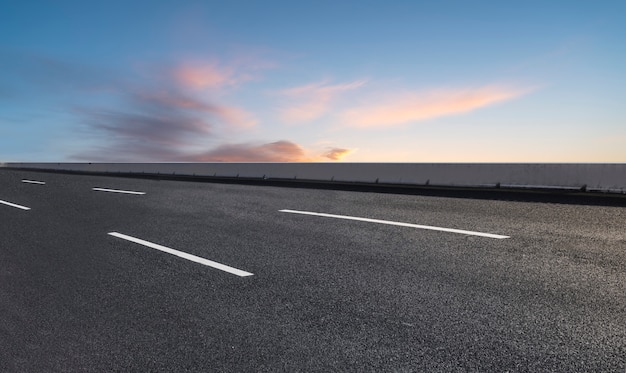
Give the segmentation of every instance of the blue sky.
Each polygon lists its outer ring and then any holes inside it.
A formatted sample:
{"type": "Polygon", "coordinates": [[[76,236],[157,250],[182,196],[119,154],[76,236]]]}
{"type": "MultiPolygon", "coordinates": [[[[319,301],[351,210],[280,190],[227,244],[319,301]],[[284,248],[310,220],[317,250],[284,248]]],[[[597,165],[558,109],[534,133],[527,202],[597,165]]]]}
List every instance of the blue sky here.
{"type": "Polygon", "coordinates": [[[453,162],[626,162],[626,30],[624,1],[526,1],[522,2],[480,1],[310,1],[0,1],[0,161],[294,161],[453,162]]]}

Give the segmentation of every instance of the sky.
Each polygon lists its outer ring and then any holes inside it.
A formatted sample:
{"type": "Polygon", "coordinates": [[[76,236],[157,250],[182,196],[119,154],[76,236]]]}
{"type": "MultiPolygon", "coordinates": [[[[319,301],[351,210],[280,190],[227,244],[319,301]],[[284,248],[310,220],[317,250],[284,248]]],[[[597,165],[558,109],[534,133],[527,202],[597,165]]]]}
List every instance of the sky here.
{"type": "Polygon", "coordinates": [[[317,0],[201,1],[167,0],[46,1],[0,0],[0,162],[559,162],[626,162],[626,1],[480,1],[317,0]]]}

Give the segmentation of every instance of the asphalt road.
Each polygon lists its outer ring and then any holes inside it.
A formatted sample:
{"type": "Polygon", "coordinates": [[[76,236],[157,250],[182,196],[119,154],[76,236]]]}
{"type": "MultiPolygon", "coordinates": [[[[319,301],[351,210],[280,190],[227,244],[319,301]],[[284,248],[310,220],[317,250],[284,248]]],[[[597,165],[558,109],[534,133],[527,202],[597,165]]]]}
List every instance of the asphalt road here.
{"type": "Polygon", "coordinates": [[[620,371],[626,371],[626,208],[620,207],[501,201],[138,179],[0,170],[0,371],[16,372],[71,371],[324,371],[462,372],[467,371],[620,371]],[[508,236],[496,238],[425,228],[446,228],[508,236]],[[136,238],[177,252],[165,252],[120,237],[136,238]],[[206,264],[203,259],[242,271],[238,275],[206,264]],[[92,188],[145,192],[141,194],[114,193],[92,188]],[[286,212],[280,210],[329,214],[325,216],[286,212]],[[398,226],[390,222],[408,223],[419,226],[398,226]]]}

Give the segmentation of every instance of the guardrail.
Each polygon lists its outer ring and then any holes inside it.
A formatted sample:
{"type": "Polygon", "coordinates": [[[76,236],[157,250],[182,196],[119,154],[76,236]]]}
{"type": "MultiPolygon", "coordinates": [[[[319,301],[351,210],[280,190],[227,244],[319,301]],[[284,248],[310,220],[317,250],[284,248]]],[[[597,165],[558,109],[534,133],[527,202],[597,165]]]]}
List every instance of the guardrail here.
{"type": "Polygon", "coordinates": [[[19,169],[80,172],[85,173],[136,174],[149,175],[171,175],[195,177],[238,178],[276,180],[288,180],[369,184],[384,184],[443,187],[542,189],[575,190],[598,192],[626,194],[626,164],[621,163],[605,164],[591,163],[587,164],[549,163],[544,164],[500,163],[0,163],[0,167],[19,169]]]}

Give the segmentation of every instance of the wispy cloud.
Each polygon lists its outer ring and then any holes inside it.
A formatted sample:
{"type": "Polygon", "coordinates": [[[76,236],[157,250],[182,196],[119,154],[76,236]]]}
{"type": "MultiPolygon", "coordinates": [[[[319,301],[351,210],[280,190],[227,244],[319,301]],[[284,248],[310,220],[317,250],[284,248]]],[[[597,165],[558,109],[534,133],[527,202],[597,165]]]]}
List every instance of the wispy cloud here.
{"type": "MultiPolygon", "coordinates": [[[[315,151],[288,140],[269,142],[236,142],[231,139],[258,123],[255,116],[243,108],[225,102],[243,83],[259,78],[258,71],[276,67],[253,56],[247,56],[231,63],[221,63],[215,60],[207,62],[185,62],[175,65],[141,65],[134,72],[109,70],[96,66],[86,66],[52,57],[21,54],[0,53],[0,67],[9,73],[0,76],[0,87],[4,96],[9,97],[19,94],[21,100],[31,99],[36,93],[45,99],[37,102],[44,102],[65,115],[73,115],[76,120],[76,129],[65,141],[75,144],[67,158],[80,161],[124,162],[201,161],[295,162],[338,160],[349,150],[341,148],[333,148],[326,151],[315,151]]],[[[283,94],[301,97],[332,96],[337,92],[356,88],[361,82],[335,85],[319,84],[287,90],[283,94]]]]}
{"type": "Polygon", "coordinates": [[[345,125],[360,128],[389,127],[449,115],[467,112],[519,97],[529,92],[529,89],[525,89],[495,86],[486,86],[477,88],[449,89],[443,89],[426,92],[407,92],[396,95],[385,102],[367,103],[346,110],[339,114],[341,122],[345,125]]]}
{"type": "Polygon", "coordinates": [[[247,128],[255,125],[257,122],[253,115],[241,108],[221,104],[213,103],[189,96],[180,92],[170,92],[164,90],[157,92],[142,93],[138,95],[142,100],[147,101],[165,108],[176,109],[190,111],[198,111],[211,114],[230,125],[247,128]]]}
{"type": "Polygon", "coordinates": [[[280,109],[280,116],[283,121],[290,123],[309,122],[322,116],[330,110],[332,105],[332,100],[340,94],[344,92],[357,89],[366,84],[365,80],[359,80],[347,83],[331,85],[324,81],[287,89],[280,92],[283,97],[287,99],[288,104],[280,109]]]}
{"type": "Polygon", "coordinates": [[[108,159],[113,161],[120,159],[143,161],[165,161],[184,154],[185,149],[192,146],[200,139],[213,137],[214,124],[210,122],[211,113],[219,114],[220,107],[213,105],[205,104],[187,97],[161,93],[157,94],[138,94],[123,96],[125,101],[122,107],[104,109],[91,107],[77,109],[82,118],[83,130],[89,139],[99,139],[99,145],[73,155],[74,159],[87,160],[108,159]]]}
{"type": "Polygon", "coordinates": [[[181,113],[134,113],[106,110],[98,111],[90,110],[85,112],[91,117],[87,121],[92,127],[101,130],[106,134],[110,135],[113,140],[120,142],[125,141],[151,143],[163,146],[182,146],[186,144],[186,137],[202,136],[210,133],[211,125],[202,119],[181,113]]]}
{"type": "Polygon", "coordinates": [[[216,100],[200,90],[218,91],[224,87],[242,81],[235,73],[227,68],[216,68],[214,64],[208,64],[198,70],[196,75],[190,70],[174,68],[159,79],[148,79],[144,81],[136,81],[116,91],[117,103],[113,108],[92,107],[82,107],[79,111],[83,117],[85,128],[83,132],[101,139],[101,145],[74,155],[75,159],[87,160],[104,158],[100,153],[108,154],[111,159],[125,156],[128,160],[171,161],[184,157],[198,148],[214,142],[226,133],[252,127],[258,122],[253,115],[242,108],[225,104],[216,100]],[[181,71],[188,71],[188,75],[177,76],[181,71]]]}
{"type": "Polygon", "coordinates": [[[195,110],[205,112],[213,112],[218,111],[219,106],[211,103],[206,102],[179,92],[174,92],[163,89],[164,90],[156,91],[140,92],[135,94],[135,98],[140,101],[156,106],[160,106],[166,108],[174,108],[195,110]]]}
{"type": "Polygon", "coordinates": [[[176,159],[180,161],[203,162],[316,162],[332,160],[337,161],[352,151],[351,149],[335,148],[328,149],[324,154],[318,154],[294,142],[286,140],[281,140],[275,142],[259,144],[255,143],[240,143],[222,144],[208,151],[183,156],[176,159]]]}
{"type": "Polygon", "coordinates": [[[105,140],[90,151],[84,151],[74,155],[74,159],[104,161],[183,161],[206,162],[307,162],[325,159],[339,160],[343,154],[350,151],[346,149],[330,149],[326,154],[316,155],[295,142],[284,140],[267,143],[224,143],[218,139],[225,133],[223,124],[241,129],[247,128],[256,124],[256,119],[244,109],[207,100],[205,94],[199,93],[196,89],[215,91],[244,80],[227,74],[211,76],[206,69],[207,75],[196,81],[187,81],[179,79],[162,82],[156,89],[150,85],[135,87],[132,93],[126,92],[120,93],[123,102],[114,109],[84,108],[80,111],[85,118],[84,122],[90,131],[98,133],[105,140]],[[208,148],[205,152],[197,149],[208,148]]]}

